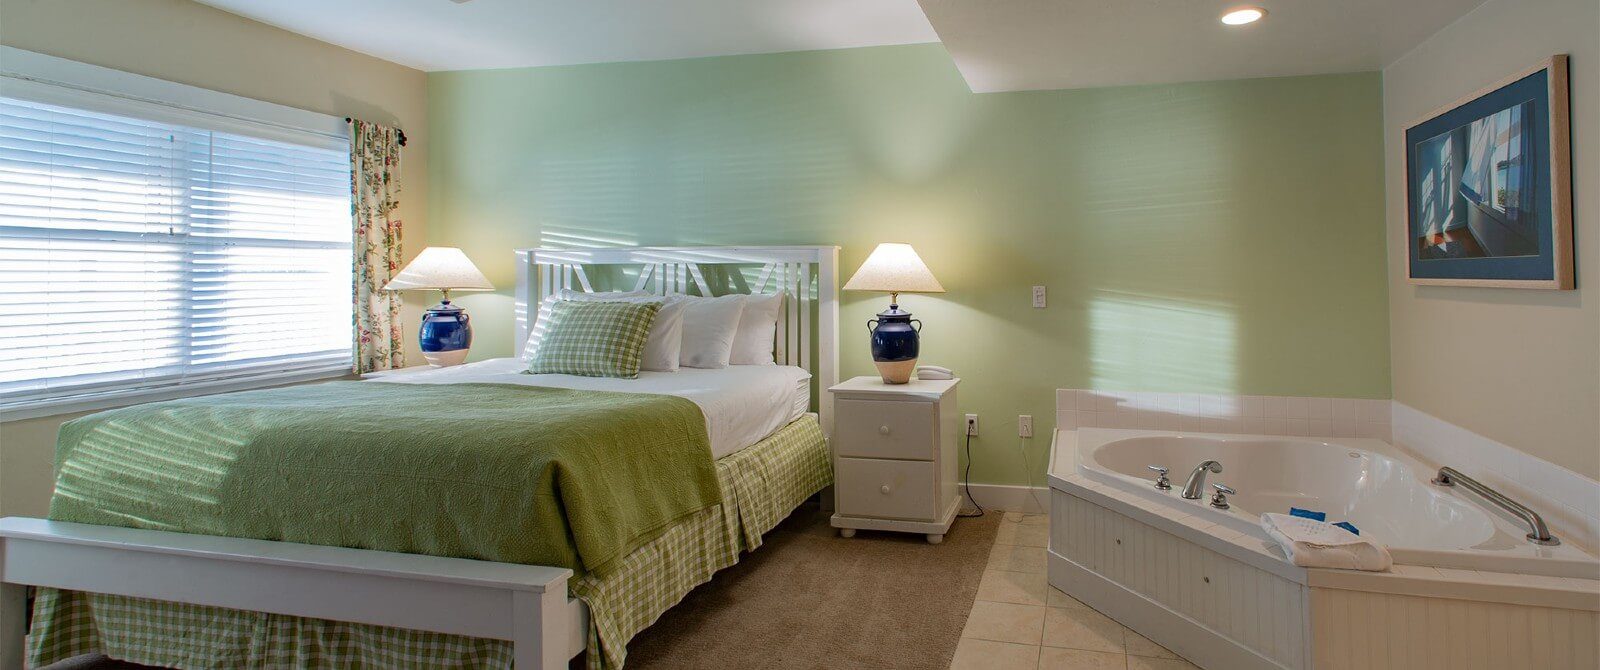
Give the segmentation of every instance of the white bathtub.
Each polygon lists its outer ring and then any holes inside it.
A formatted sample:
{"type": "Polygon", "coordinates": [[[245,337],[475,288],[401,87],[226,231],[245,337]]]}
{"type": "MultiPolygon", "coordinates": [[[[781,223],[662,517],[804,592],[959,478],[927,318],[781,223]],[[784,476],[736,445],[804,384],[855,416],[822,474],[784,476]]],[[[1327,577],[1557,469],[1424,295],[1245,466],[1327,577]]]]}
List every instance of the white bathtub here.
{"type": "Polygon", "coordinates": [[[1269,512],[1287,513],[1290,506],[1326,512],[1329,522],[1350,521],[1366,537],[1387,545],[1396,563],[1593,579],[1600,578],[1600,561],[1571,545],[1541,546],[1526,541],[1527,525],[1460,487],[1443,488],[1429,483],[1434,471],[1379,439],[1315,438],[1085,428],[1078,430],[1078,470],[1085,476],[1182,509],[1184,513],[1263,538],[1258,515],[1269,512]],[[1223,472],[1209,475],[1200,500],[1183,499],[1179,494],[1192,469],[1208,458],[1222,463],[1223,472]],[[1228,496],[1232,508],[1222,510],[1209,506],[1213,483],[1224,483],[1239,493],[1228,496]],[[1150,464],[1169,468],[1172,490],[1156,490],[1150,464]]]}

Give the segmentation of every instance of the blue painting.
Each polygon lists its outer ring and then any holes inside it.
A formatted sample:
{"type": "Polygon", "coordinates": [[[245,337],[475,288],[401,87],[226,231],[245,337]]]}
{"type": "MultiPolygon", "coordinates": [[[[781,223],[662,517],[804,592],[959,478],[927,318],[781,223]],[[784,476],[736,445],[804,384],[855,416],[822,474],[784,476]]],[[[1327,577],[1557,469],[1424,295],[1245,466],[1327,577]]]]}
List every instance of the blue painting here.
{"type": "Polygon", "coordinates": [[[1416,283],[1544,288],[1572,288],[1570,166],[1565,57],[1555,57],[1533,70],[1406,129],[1408,177],[1408,237],[1410,278],[1416,283]]]}

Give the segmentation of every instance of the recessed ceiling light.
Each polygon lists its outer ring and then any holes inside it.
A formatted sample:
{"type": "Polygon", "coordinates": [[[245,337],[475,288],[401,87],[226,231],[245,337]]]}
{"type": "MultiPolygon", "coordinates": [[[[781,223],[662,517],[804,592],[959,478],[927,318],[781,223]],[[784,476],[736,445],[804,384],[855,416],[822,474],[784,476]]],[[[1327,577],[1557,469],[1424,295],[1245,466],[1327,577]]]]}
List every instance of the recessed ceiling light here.
{"type": "Polygon", "coordinates": [[[1222,23],[1229,25],[1242,25],[1252,23],[1259,20],[1265,16],[1266,10],[1255,7],[1245,7],[1228,11],[1221,18],[1222,23]]]}

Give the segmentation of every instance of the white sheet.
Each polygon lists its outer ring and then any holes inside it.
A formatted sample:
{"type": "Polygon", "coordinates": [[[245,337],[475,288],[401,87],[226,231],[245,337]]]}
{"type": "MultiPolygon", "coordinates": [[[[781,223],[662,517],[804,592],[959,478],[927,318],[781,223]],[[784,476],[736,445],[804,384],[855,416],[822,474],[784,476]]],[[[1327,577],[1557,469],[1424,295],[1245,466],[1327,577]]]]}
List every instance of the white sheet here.
{"type": "Polygon", "coordinates": [[[451,367],[406,371],[368,380],[372,382],[441,384],[456,383],[499,383],[574,389],[668,394],[686,398],[700,407],[705,415],[713,458],[720,458],[754,444],[803,415],[809,407],[809,373],[801,368],[790,366],[742,365],[716,369],[681,368],[675,372],[642,371],[636,380],[549,374],[536,375],[522,374],[527,365],[518,358],[502,358],[451,367]]]}

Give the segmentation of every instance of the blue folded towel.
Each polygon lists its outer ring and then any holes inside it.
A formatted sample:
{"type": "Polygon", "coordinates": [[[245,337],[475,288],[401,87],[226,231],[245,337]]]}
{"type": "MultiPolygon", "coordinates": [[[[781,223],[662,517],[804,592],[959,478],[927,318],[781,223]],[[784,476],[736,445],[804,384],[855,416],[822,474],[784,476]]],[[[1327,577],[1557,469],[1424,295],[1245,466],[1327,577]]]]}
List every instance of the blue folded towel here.
{"type": "Polygon", "coordinates": [[[1288,513],[1292,516],[1300,517],[1325,522],[1327,513],[1291,507],[1288,513]]]}
{"type": "Polygon", "coordinates": [[[1360,531],[1355,526],[1348,522],[1346,521],[1333,524],[1331,524],[1345,529],[1356,535],[1360,535],[1360,531]]]}

